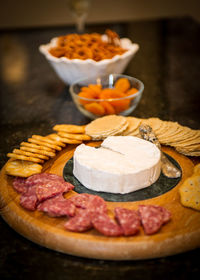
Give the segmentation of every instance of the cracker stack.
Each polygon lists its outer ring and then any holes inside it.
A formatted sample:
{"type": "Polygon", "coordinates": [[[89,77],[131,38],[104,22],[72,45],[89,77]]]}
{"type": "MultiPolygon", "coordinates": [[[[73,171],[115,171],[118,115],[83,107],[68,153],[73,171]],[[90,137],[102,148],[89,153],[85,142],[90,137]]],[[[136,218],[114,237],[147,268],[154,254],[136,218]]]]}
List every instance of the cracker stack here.
{"type": "Polygon", "coordinates": [[[27,177],[42,172],[42,165],[45,161],[55,157],[57,152],[61,151],[62,149],[66,147],[66,144],[79,144],[83,142],[91,139],[91,137],[84,134],[85,130],[85,126],[71,125],[57,125],[52,128],[58,132],[46,136],[34,135],[30,138],[29,137],[27,142],[22,142],[19,149],[15,149],[10,153],[6,155],[13,160],[9,161],[6,165],[6,173],[10,175],[22,177],[27,177]]]}

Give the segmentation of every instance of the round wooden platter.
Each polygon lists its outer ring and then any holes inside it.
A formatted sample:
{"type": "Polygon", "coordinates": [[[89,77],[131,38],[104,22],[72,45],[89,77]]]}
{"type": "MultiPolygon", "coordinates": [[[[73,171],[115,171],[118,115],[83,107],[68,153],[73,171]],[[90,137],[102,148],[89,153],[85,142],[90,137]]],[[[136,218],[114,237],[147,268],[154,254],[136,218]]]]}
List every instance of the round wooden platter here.
{"type": "MultiPolygon", "coordinates": [[[[20,195],[16,193],[12,187],[12,177],[5,175],[5,167],[1,170],[0,177],[0,190],[1,214],[3,218],[12,228],[25,237],[34,242],[51,249],[72,255],[90,258],[113,260],[126,260],[147,259],[167,256],[194,249],[200,246],[200,212],[181,206],[178,189],[182,182],[192,174],[194,165],[190,159],[176,152],[172,149],[165,147],[164,152],[174,158],[182,168],[182,176],[181,180],[174,188],[162,195],[147,200],[132,202],[107,202],[110,215],[117,205],[118,206],[134,209],[138,209],[138,204],[151,204],[163,206],[172,212],[172,218],[170,222],[163,226],[158,233],[150,236],[145,235],[141,227],[140,233],[135,236],[127,237],[105,237],[99,233],[94,229],[84,233],[77,233],[66,231],[63,226],[67,218],[52,218],[38,211],[31,212],[24,209],[19,205],[19,199],[20,195]]],[[[44,166],[44,172],[57,174],[62,176],[64,167],[66,163],[73,155],[74,150],[76,146],[70,145],[58,154],[56,158],[47,162],[44,166]]],[[[66,195],[66,198],[76,194],[72,191],[66,195]]],[[[94,146],[98,144],[89,143],[94,146]]]]}

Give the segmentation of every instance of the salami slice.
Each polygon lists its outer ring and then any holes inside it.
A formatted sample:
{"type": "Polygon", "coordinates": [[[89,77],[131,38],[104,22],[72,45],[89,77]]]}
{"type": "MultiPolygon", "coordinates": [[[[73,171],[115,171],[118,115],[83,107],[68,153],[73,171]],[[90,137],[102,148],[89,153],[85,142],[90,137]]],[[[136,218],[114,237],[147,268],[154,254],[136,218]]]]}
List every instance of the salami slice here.
{"type": "Polygon", "coordinates": [[[91,212],[107,213],[107,207],[106,203],[100,196],[88,194],[84,193],[85,194],[79,194],[75,195],[69,199],[79,208],[86,209],[91,212]]]}
{"type": "Polygon", "coordinates": [[[160,206],[157,207],[159,207],[162,214],[163,220],[163,224],[167,223],[171,218],[171,212],[165,208],[160,206]]]}
{"type": "Polygon", "coordinates": [[[166,212],[164,208],[159,206],[153,205],[139,205],[139,210],[138,210],[141,217],[142,223],[144,230],[145,234],[150,235],[155,233],[158,232],[163,224],[170,219],[168,212],[169,211],[166,212]]]}
{"type": "Polygon", "coordinates": [[[66,192],[70,189],[67,183],[63,182],[56,181],[52,180],[54,181],[47,181],[44,183],[39,183],[35,185],[36,187],[36,193],[38,200],[38,202],[41,202],[47,199],[57,195],[60,194],[62,194],[66,192]]]}
{"type": "Polygon", "coordinates": [[[123,235],[123,232],[121,227],[117,224],[116,224],[114,220],[110,218],[107,214],[103,213],[96,213],[96,215],[93,215],[92,219],[92,223],[95,229],[101,233],[106,236],[115,237],[123,235]]]}
{"type": "Polygon", "coordinates": [[[85,209],[87,208],[90,195],[86,193],[81,193],[83,194],[78,194],[71,197],[68,199],[73,203],[74,203],[75,206],[79,208],[85,209]]]}
{"type": "Polygon", "coordinates": [[[37,209],[40,211],[47,213],[49,216],[54,217],[66,216],[70,216],[70,217],[75,215],[76,206],[70,201],[69,200],[64,198],[62,194],[60,194],[43,202],[38,205],[37,209]]]}
{"type": "Polygon", "coordinates": [[[141,221],[140,223],[140,218],[138,214],[137,215],[137,211],[118,207],[114,209],[115,215],[115,217],[120,225],[123,231],[123,234],[126,236],[134,235],[139,232],[141,221]]]}
{"type": "Polygon", "coordinates": [[[25,193],[27,191],[26,178],[16,177],[13,181],[13,188],[19,193],[25,193]]]}
{"type": "Polygon", "coordinates": [[[65,224],[64,226],[67,230],[75,232],[83,232],[88,230],[92,228],[92,225],[90,215],[89,215],[87,210],[79,209],[74,217],[70,218],[65,224]]]}
{"type": "Polygon", "coordinates": [[[39,173],[41,174],[37,174],[33,175],[26,179],[26,182],[27,186],[31,186],[37,184],[41,184],[51,181],[65,182],[63,178],[62,177],[55,174],[45,173],[39,173]]]}
{"type": "Polygon", "coordinates": [[[74,187],[73,185],[67,182],[65,182],[63,178],[55,174],[41,173],[42,174],[38,174],[30,176],[29,178],[24,181],[20,181],[21,185],[20,186],[19,181],[16,181],[15,185],[17,185],[17,188],[21,191],[22,195],[20,199],[20,202],[21,206],[28,210],[35,210],[38,204],[48,199],[58,195],[61,194],[65,193],[73,189],[74,187]]]}
{"type": "Polygon", "coordinates": [[[99,214],[102,213],[107,214],[107,205],[105,201],[99,196],[93,195],[91,195],[89,200],[88,205],[86,209],[90,211],[90,213],[96,213],[94,214],[99,213],[99,214]]]}
{"type": "Polygon", "coordinates": [[[31,187],[29,187],[27,191],[20,196],[20,205],[24,208],[28,210],[32,211],[36,210],[38,198],[37,200],[36,189],[36,187],[34,186],[31,187]]]}

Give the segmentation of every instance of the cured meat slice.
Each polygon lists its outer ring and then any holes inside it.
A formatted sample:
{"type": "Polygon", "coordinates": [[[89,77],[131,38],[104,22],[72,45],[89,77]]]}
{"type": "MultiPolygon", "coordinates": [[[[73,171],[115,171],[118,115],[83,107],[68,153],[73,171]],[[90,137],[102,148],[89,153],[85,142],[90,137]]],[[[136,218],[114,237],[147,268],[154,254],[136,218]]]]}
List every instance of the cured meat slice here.
{"type": "Polygon", "coordinates": [[[16,177],[13,181],[13,188],[19,193],[25,193],[27,191],[26,178],[16,177]]]}
{"type": "Polygon", "coordinates": [[[22,181],[24,185],[22,196],[21,195],[20,202],[21,206],[28,210],[35,210],[38,204],[44,201],[57,195],[62,194],[69,191],[73,189],[74,187],[73,185],[69,183],[64,181],[62,177],[53,174],[43,173],[41,174],[37,174],[29,177],[26,181],[22,181]],[[25,191],[26,188],[26,193],[25,191]]]}
{"type": "Polygon", "coordinates": [[[73,203],[74,203],[75,206],[79,208],[85,209],[87,208],[90,195],[86,193],[81,193],[83,194],[78,194],[71,197],[68,199],[73,203]]]}
{"type": "Polygon", "coordinates": [[[84,194],[79,194],[72,196],[74,197],[69,198],[75,205],[75,206],[79,208],[86,209],[91,212],[107,213],[107,207],[106,203],[100,196],[83,193],[84,194]]]}
{"type": "Polygon", "coordinates": [[[134,235],[139,232],[141,221],[139,220],[141,220],[138,214],[137,215],[137,211],[118,207],[114,209],[115,215],[115,217],[120,225],[123,231],[123,234],[126,236],[134,235]]]}
{"type": "Polygon", "coordinates": [[[95,229],[101,233],[106,236],[114,237],[123,235],[123,231],[121,227],[117,224],[116,224],[114,220],[110,218],[107,214],[103,213],[96,213],[96,215],[93,215],[92,219],[92,223],[95,229]]]}
{"type": "Polygon", "coordinates": [[[171,218],[171,212],[165,208],[163,207],[161,207],[157,206],[159,207],[162,214],[163,220],[163,224],[167,223],[171,218]]]}
{"type": "Polygon", "coordinates": [[[28,210],[32,211],[36,210],[38,198],[37,200],[36,189],[36,188],[34,185],[33,187],[29,187],[27,191],[20,196],[20,205],[24,208],[28,210]]]}
{"type": "Polygon", "coordinates": [[[39,183],[35,185],[36,187],[36,193],[38,200],[38,202],[41,202],[47,199],[57,195],[60,194],[62,194],[72,189],[71,187],[72,185],[67,183],[67,182],[62,183],[64,182],[54,181],[55,180],[51,181],[47,181],[43,183],[39,183]]]}
{"type": "Polygon", "coordinates": [[[144,230],[145,234],[150,235],[155,233],[159,231],[162,225],[168,221],[170,219],[168,211],[165,211],[166,209],[160,206],[152,205],[139,205],[139,209],[138,211],[141,217],[142,223],[144,230]]]}
{"type": "Polygon", "coordinates": [[[57,181],[65,183],[63,182],[65,182],[63,178],[62,177],[55,174],[45,173],[39,173],[41,174],[37,174],[33,175],[26,179],[26,182],[27,186],[31,186],[37,184],[46,183],[48,181],[57,181]]]}
{"type": "Polygon", "coordinates": [[[91,214],[92,213],[97,213],[101,214],[102,213],[106,214],[107,212],[107,205],[105,201],[100,197],[95,195],[91,195],[89,200],[87,210],[89,210],[91,214]]]}
{"type": "Polygon", "coordinates": [[[62,194],[60,194],[43,202],[39,204],[37,208],[38,210],[46,213],[50,216],[52,217],[69,216],[74,216],[75,214],[76,207],[75,206],[72,202],[67,199],[64,198],[62,194]]]}
{"type": "Polygon", "coordinates": [[[92,228],[91,218],[87,210],[79,209],[79,210],[75,216],[71,218],[66,222],[64,226],[67,230],[75,232],[83,232],[88,230],[92,228]]]}

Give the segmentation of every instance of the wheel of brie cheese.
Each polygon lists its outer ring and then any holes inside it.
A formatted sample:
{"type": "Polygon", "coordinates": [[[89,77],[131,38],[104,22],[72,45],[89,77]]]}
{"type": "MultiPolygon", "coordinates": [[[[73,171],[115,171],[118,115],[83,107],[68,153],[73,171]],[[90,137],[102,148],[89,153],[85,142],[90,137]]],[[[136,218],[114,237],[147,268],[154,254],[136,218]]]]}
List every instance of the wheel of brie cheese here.
{"type": "Polygon", "coordinates": [[[74,154],[74,159],[73,174],[86,188],[101,192],[118,193],[123,194],[128,193],[150,186],[159,178],[161,170],[161,154],[159,149],[153,144],[149,142],[133,136],[110,136],[104,140],[99,148],[89,146],[82,144],[77,147],[74,154]]]}

